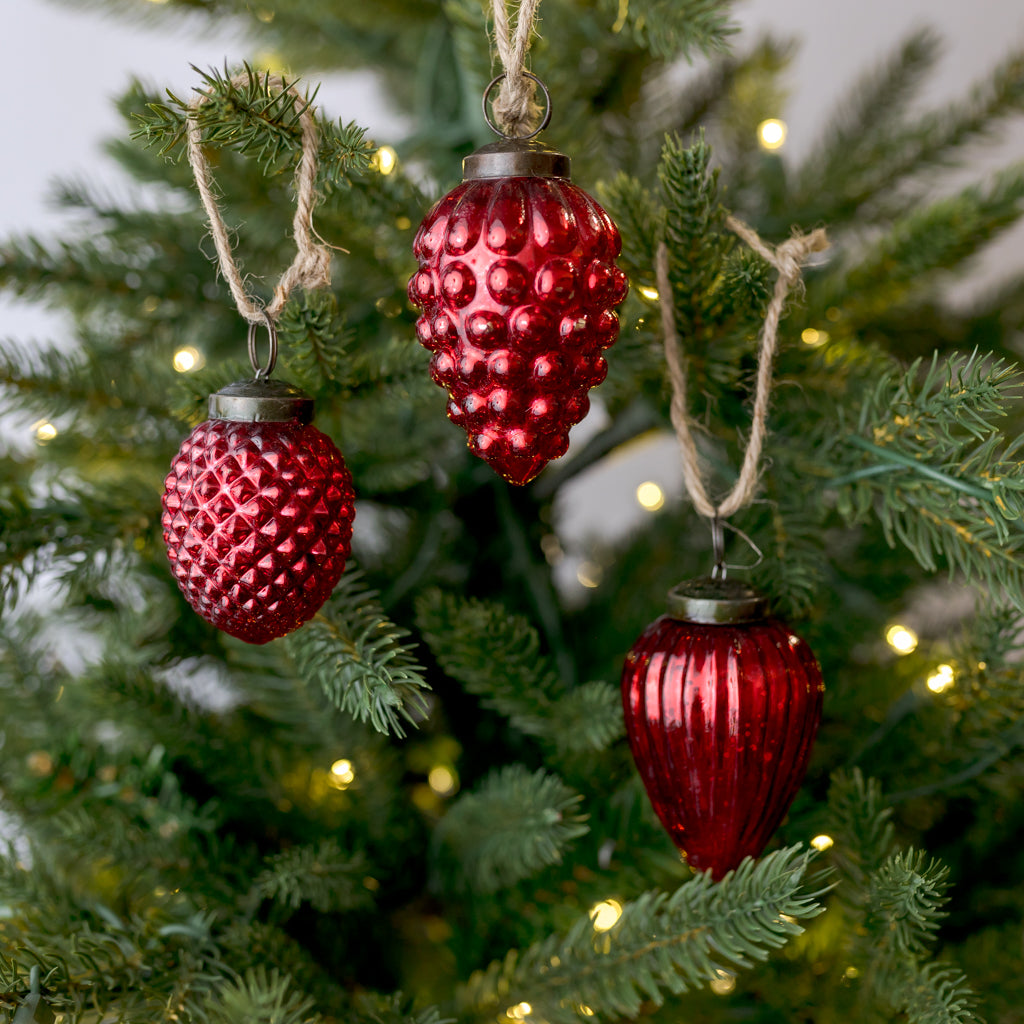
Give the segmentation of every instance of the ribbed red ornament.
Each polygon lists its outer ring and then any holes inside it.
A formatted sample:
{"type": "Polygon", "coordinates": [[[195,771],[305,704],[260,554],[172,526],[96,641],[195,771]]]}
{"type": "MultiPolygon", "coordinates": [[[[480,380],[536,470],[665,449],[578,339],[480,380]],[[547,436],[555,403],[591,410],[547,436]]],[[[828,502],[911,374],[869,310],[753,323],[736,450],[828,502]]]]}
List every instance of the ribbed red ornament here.
{"type": "Polygon", "coordinates": [[[211,624],[249,643],[260,644],[289,633],[314,615],[336,586],[349,554],[354,510],[351,478],[340,452],[329,438],[307,422],[246,422],[212,419],[200,424],[182,444],[165,482],[162,523],[170,562],[179,586],[192,608],[211,624]]]}
{"type": "Polygon", "coordinates": [[[694,870],[710,870],[716,881],[748,856],[758,856],[785,815],[803,779],[821,715],[823,686],[819,665],[809,647],[779,619],[766,618],[723,624],[685,621],[666,614],[651,624],[628,653],[622,677],[622,693],[628,739],[638,768],[657,815],[694,870]]]}
{"type": "MultiPolygon", "coordinates": [[[[568,430],[589,411],[588,389],[604,381],[608,368],[601,352],[617,340],[619,326],[614,307],[623,301],[628,289],[627,277],[614,263],[622,248],[617,228],[596,200],[562,176],[471,177],[438,202],[417,233],[413,249],[421,267],[409,282],[409,300],[424,313],[417,321],[418,340],[433,353],[430,369],[434,381],[449,392],[448,417],[467,431],[469,448],[511,483],[525,484],[568,448],[568,430]]],[[[542,147],[519,147],[513,157],[526,150],[530,158],[561,157],[567,175],[568,159],[542,147]]]]}

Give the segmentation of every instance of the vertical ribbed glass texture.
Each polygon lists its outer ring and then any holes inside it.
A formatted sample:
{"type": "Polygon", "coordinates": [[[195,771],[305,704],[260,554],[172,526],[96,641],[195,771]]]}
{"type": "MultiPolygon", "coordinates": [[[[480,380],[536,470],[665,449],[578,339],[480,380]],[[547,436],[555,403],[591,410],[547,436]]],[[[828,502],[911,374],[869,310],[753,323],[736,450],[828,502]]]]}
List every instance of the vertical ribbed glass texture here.
{"type": "Polygon", "coordinates": [[[758,856],[787,811],[803,779],[821,715],[823,685],[819,665],[806,643],[775,618],[730,625],[699,624],[662,616],[647,629],[628,654],[623,671],[622,692],[627,732],[633,755],[657,815],[694,870],[710,869],[717,880],[748,856],[758,856]]]}

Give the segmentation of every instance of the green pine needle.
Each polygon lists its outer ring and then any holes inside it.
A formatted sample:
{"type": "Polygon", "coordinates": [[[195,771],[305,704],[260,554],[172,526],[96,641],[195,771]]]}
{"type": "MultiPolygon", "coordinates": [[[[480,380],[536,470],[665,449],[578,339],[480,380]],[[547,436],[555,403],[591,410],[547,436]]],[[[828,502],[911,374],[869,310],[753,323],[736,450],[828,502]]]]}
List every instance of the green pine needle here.
{"type": "Polygon", "coordinates": [[[556,935],[522,951],[511,951],[505,959],[474,975],[458,994],[462,1014],[477,1021],[492,1020],[496,1013],[526,1001],[538,1017],[554,1024],[579,1024],[580,1006],[599,1007],[604,1018],[636,1018],[644,1001],[660,1006],[667,993],[677,994],[705,986],[711,981],[763,960],[805,929],[801,922],[822,913],[816,894],[801,887],[809,855],[794,847],[774,852],[756,863],[748,859],[716,885],[705,872],[670,894],[650,892],[625,905],[617,922],[606,932],[597,932],[590,917],[584,914],[563,936],[556,935]]]}
{"type": "Polygon", "coordinates": [[[589,831],[577,809],[582,799],[556,777],[541,770],[531,773],[523,765],[513,765],[493,771],[472,793],[461,796],[442,819],[435,834],[435,841],[455,854],[459,867],[456,877],[464,877],[471,887],[482,892],[490,892],[514,884],[548,866],[561,863],[570,842],[589,831]]]}
{"type": "Polygon", "coordinates": [[[368,721],[379,732],[405,736],[405,724],[414,724],[425,715],[426,708],[423,691],[429,688],[415,656],[413,645],[402,643],[408,632],[390,621],[384,614],[376,594],[367,588],[360,573],[351,570],[343,575],[330,601],[305,627],[286,638],[284,644],[298,674],[312,685],[318,685],[335,707],[361,721],[368,721]]]}

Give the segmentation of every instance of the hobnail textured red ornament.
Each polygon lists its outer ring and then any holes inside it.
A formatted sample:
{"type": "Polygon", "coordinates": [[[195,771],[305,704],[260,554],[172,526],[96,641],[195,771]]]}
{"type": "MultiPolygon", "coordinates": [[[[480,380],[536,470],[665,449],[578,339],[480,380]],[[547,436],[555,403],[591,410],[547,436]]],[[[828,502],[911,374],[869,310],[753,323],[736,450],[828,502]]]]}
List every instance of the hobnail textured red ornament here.
{"type": "Polygon", "coordinates": [[[354,512],[352,481],[341,454],[330,438],[311,425],[313,401],[299,390],[279,381],[255,380],[231,385],[210,397],[210,419],[196,427],[181,446],[165,482],[162,523],[172,571],[187,601],[200,616],[225,632],[253,644],[261,644],[289,633],[314,615],[336,586],[349,554],[354,512]]]}
{"type": "Polygon", "coordinates": [[[482,148],[464,160],[464,181],[434,206],[419,229],[413,248],[421,269],[409,281],[409,298],[424,314],[417,321],[418,338],[433,354],[429,370],[435,382],[449,391],[448,417],[467,431],[469,448],[511,483],[525,484],[568,448],[568,429],[584,417],[589,408],[588,390],[604,380],[608,368],[601,352],[617,340],[619,325],[614,308],[624,300],[628,289],[627,276],[615,264],[622,241],[610,217],[592,197],[569,181],[569,158],[539,143],[506,139],[482,148]]]}
{"type": "Polygon", "coordinates": [[[669,612],[650,625],[627,655],[622,678],[622,693],[628,739],[645,787],[659,818],[694,870],[710,870],[716,881],[748,856],[757,857],[786,813],[804,777],[821,715],[823,686],[820,668],[808,645],[777,618],[766,617],[766,601],[741,583],[704,579],[681,585],[670,593],[669,612]]]}

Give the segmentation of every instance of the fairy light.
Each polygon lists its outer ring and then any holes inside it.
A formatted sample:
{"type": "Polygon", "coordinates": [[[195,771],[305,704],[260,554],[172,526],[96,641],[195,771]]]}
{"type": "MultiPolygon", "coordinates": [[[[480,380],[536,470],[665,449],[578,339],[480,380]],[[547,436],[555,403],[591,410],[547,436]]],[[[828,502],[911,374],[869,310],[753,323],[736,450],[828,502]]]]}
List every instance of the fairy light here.
{"type": "Polygon", "coordinates": [[[576,1008],[580,1015],[586,1017],[591,1017],[595,1015],[595,1011],[590,1007],[585,1004],[578,1004],[576,1008]]]}
{"type": "Polygon", "coordinates": [[[955,675],[953,667],[948,664],[940,664],[931,675],[927,678],[926,683],[929,690],[936,694],[941,694],[952,688],[955,682],[955,675]]]}
{"type": "Polygon", "coordinates": [[[810,327],[803,330],[801,334],[801,339],[803,343],[809,347],[814,348],[824,346],[830,339],[830,334],[826,331],[810,327]]]}
{"type": "Polygon", "coordinates": [[[787,125],[779,119],[772,118],[762,121],[757,128],[757,135],[760,146],[766,150],[773,151],[782,147],[785,141],[787,133],[787,125]]]}
{"type": "Polygon", "coordinates": [[[334,788],[341,790],[345,790],[351,785],[355,778],[355,773],[351,761],[344,759],[338,759],[331,765],[329,781],[334,788]]]}
{"type": "Polygon", "coordinates": [[[35,423],[32,428],[35,432],[37,443],[44,445],[50,442],[57,436],[58,432],[57,428],[50,422],[46,420],[40,420],[35,423]]]}
{"type": "Polygon", "coordinates": [[[590,589],[596,589],[600,584],[603,573],[600,566],[593,562],[585,561],[578,567],[576,575],[579,583],[584,587],[590,589]]]}
{"type": "Polygon", "coordinates": [[[384,145],[377,150],[373,159],[373,166],[380,174],[386,176],[391,174],[394,170],[397,164],[397,152],[390,146],[384,145]]]}
{"type": "Polygon", "coordinates": [[[887,643],[898,655],[904,655],[912,653],[918,645],[919,638],[914,631],[901,624],[895,624],[886,629],[885,638],[887,643]]]}
{"type": "Polygon", "coordinates": [[[201,368],[205,361],[199,351],[195,348],[191,346],[186,346],[176,351],[173,358],[172,363],[175,370],[180,373],[185,373],[195,369],[201,368]]]}
{"type": "Polygon", "coordinates": [[[602,932],[610,930],[617,922],[622,915],[623,909],[621,903],[614,899],[608,899],[595,904],[588,913],[595,931],[602,932]]]}
{"type": "Polygon", "coordinates": [[[659,293],[657,289],[649,286],[638,286],[637,290],[642,297],[650,301],[654,302],[659,300],[659,293]]]}
{"type": "Polygon", "coordinates": [[[665,503],[665,496],[663,490],[656,482],[646,481],[637,486],[636,497],[638,502],[646,511],[655,512],[662,508],[665,503]]]}
{"type": "Polygon", "coordinates": [[[515,1020],[524,1020],[532,1011],[532,1005],[524,1001],[509,1008],[506,1012],[506,1016],[515,1020]]]}
{"type": "Polygon", "coordinates": [[[826,834],[819,834],[812,839],[810,845],[820,852],[830,849],[834,845],[834,841],[832,837],[826,834]]]}
{"type": "Polygon", "coordinates": [[[273,74],[283,75],[288,73],[288,67],[281,55],[271,50],[266,50],[260,52],[254,56],[253,63],[259,70],[273,74]]]}
{"type": "Polygon", "coordinates": [[[709,986],[712,992],[718,995],[727,995],[734,991],[736,986],[736,979],[734,975],[722,969],[717,969],[715,978],[711,980],[709,986]]]}
{"type": "Polygon", "coordinates": [[[452,769],[443,765],[437,765],[432,768],[428,775],[428,784],[435,793],[441,796],[451,795],[455,791],[457,783],[456,777],[452,769]]]}

